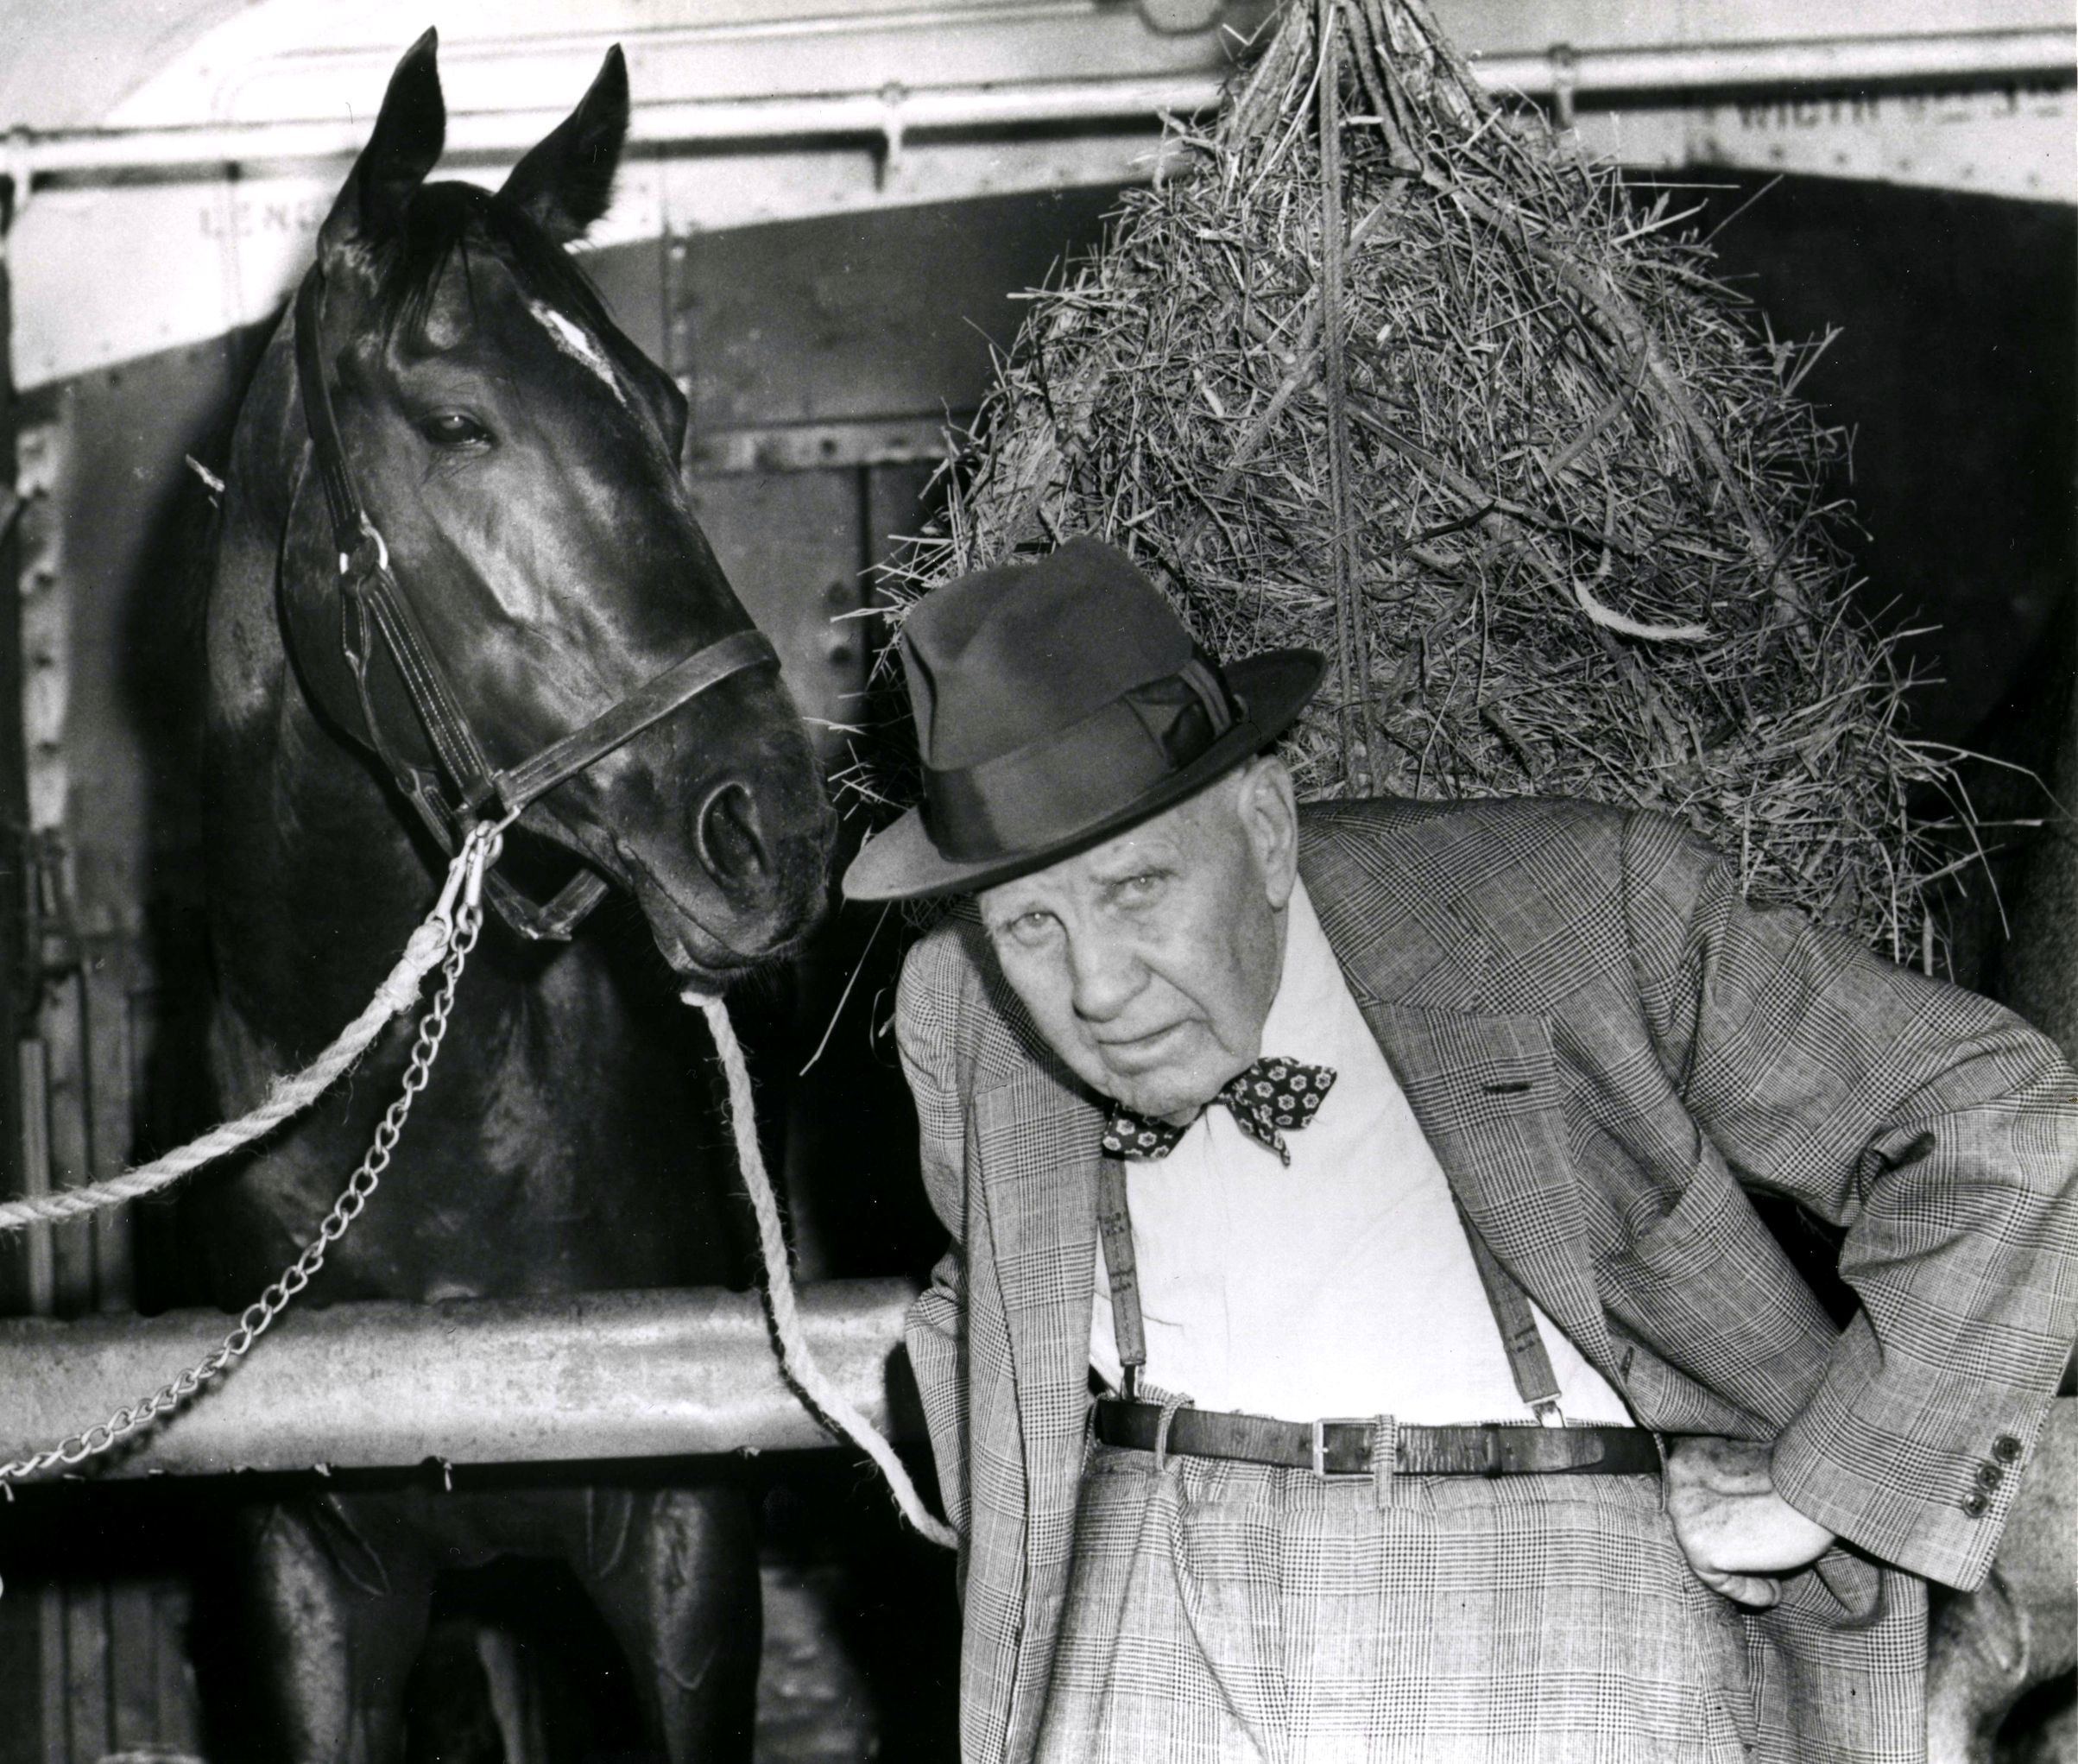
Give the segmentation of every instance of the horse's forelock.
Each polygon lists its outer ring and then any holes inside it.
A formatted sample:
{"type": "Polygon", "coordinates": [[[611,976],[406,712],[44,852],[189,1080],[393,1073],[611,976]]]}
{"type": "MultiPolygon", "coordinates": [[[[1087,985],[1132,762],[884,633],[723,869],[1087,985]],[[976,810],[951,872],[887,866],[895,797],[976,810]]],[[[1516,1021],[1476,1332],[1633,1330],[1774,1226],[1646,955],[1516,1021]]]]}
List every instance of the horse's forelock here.
{"type": "Polygon", "coordinates": [[[378,320],[387,338],[424,334],[444,276],[459,252],[466,269],[473,251],[479,249],[507,265],[528,298],[565,313],[595,333],[610,325],[603,300],[583,268],[515,205],[481,187],[456,180],[423,186],[414,195],[402,226],[378,268],[378,320]]]}

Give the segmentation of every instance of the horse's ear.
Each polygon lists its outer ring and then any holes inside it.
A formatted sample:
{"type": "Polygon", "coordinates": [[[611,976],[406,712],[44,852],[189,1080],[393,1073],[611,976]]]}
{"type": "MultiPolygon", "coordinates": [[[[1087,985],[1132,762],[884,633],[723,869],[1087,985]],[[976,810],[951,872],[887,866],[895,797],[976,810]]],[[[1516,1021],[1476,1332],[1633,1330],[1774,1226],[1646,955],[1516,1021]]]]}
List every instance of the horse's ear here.
{"type": "Polygon", "coordinates": [[[593,84],[571,115],[525,155],[506,181],[500,193],[520,206],[557,243],[565,244],[583,236],[608,207],[629,119],[629,95],[624,58],[618,44],[610,48],[593,84]]]}
{"type": "Polygon", "coordinates": [[[319,261],[330,262],[345,250],[384,237],[399,228],[406,205],[439,159],[443,147],[445,116],[437,65],[437,30],[429,28],[403,56],[392,76],[371,135],[321,228],[319,239],[319,261]]]}

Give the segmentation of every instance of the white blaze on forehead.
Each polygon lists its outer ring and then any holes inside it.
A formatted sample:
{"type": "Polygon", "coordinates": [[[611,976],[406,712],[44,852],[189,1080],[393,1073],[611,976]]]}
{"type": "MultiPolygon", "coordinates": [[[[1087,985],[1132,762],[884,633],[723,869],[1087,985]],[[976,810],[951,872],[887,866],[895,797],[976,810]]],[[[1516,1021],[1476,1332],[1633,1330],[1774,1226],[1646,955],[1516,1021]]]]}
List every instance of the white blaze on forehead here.
{"type": "Polygon", "coordinates": [[[559,349],[600,378],[625,406],[628,400],[610,360],[594,339],[580,326],[565,315],[540,302],[529,302],[529,310],[548,332],[559,349]]]}

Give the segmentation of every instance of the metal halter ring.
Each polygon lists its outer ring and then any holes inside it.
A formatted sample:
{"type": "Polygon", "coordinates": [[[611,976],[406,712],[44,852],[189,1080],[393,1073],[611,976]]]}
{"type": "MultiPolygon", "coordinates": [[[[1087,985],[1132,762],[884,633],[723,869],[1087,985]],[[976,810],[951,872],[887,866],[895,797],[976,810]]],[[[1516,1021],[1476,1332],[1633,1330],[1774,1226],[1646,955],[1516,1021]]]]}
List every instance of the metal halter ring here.
{"type": "MultiPolygon", "coordinates": [[[[363,509],[359,515],[360,531],[365,539],[372,541],[376,550],[376,567],[386,573],[389,568],[389,555],[382,536],[363,509]]],[[[352,572],[352,553],[342,550],[338,555],[339,574],[345,575],[352,572]]]]}

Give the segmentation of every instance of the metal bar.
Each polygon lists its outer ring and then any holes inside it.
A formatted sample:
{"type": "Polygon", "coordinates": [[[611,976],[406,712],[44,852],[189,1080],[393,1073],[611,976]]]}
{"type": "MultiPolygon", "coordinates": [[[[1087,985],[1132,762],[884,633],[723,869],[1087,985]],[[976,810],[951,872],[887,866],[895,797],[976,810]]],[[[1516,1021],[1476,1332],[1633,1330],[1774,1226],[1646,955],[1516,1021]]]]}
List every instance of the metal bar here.
{"type": "Polygon", "coordinates": [[[1604,95],[1761,88],[1906,84],[1935,86],[2043,76],[2073,76],[2078,54],[2070,31],[2010,30],[1841,38],[1784,41],[1572,50],[1561,44],[1540,54],[1491,54],[1474,63],[1475,71],[1490,89],[1540,95],[1552,92],[1570,68],[1575,93],[1604,95]]]}
{"type": "MultiPolygon", "coordinates": [[[[1576,94],[1611,98],[1627,93],[1903,83],[1930,86],[2074,75],[2073,38],[2062,29],[2018,29],[1825,38],[1786,41],[1579,49],[1487,55],[1473,66],[1490,88],[1541,96],[1567,79],[1576,94]]],[[[631,141],[652,148],[864,136],[894,142],[920,131],[1098,121],[1203,111],[1218,102],[1222,84],[1215,75],[1191,75],[659,103],[639,107],[632,121],[631,141]]],[[[345,119],[202,125],[132,130],[19,131],[8,138],[5,166],[16,176],[236,162],[339,158],[358,150],[365,125],[345,119]]],[[[483,155],[517,155],[562,120],[559,111],[532,110],[456,114],[448,120],[449,152],[483,155]]]]}
{"type": "Polygon", "coordinates": [[[945,416],[869,419],[696,430],[687,444],[687,467],[694,472],[717,475],[824,469],[856,468],[943,460],[957,449],[955,427],[972,412],[956,412],[945,416]]]}
{"type": "MultiPolygon", "coordinates": [[[[433,1458],[454,1464],[572,1462],[824,1446],[832,1441],[781,1378],[759,1295],[703,1288],[433,1304],[362,1302],[288,1314],[249,1359],[134,1450],[96,1469],[112,1476],[412,1466],[433,1458]]],[[[135,1400],[220,1340],[230,1319],[214,1312],[180,1312],[150,1318],[95,1316],[66,1325],[43,1319],[0,1319],[0,1457],[43,1447],[135,1400]]],[[[801,1312],[818,1362],[875,1425],[900,1437],[921,1434],[913,1406],[890,1399],[889,1366],[914,1286],[900,1279],[824,1282],[801,1289],[801,1312]]]]}
{"type": "MultiPolygon", "coordinates": [[[[629,140],[642,146],[721,144],[756,141],[856,137],[895,139],[919,130],[1007,126],[1154,116],[1165,110],[1199,111],[1217,101],[1220,81],[1208,75],[741,99],[678,101],[642,105],[632,116],[629,140]]],[[[326,120],[209,125],[146,130],[18,132],[7,163],[29,174],[351,156],[365,138],[365,123],[326,120]]],[[[563,113],[545,109],[451,115],[445,141],[449,155],[517,155],[561,122],[563,113]]]]}

